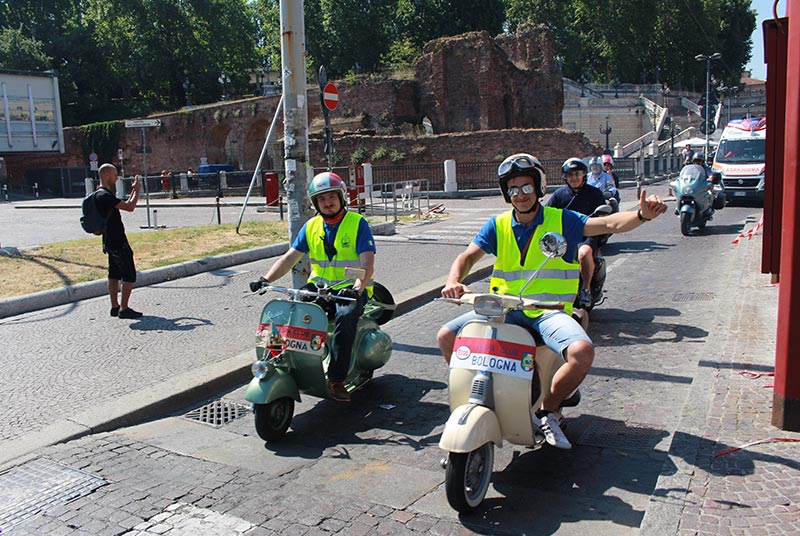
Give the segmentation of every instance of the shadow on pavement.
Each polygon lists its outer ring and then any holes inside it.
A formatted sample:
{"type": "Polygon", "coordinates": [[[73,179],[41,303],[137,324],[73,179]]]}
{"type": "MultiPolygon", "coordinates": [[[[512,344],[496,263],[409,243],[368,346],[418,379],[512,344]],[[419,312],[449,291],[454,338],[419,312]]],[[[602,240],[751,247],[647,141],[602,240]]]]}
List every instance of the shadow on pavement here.
{"type": "Polygon", "coordinates": [[[447,386],[442,382],[411,378],[394,374],[387,374],[376,378],[364,388],[352,393],[352,402],[347,404],[305,396],[303,400],[313,400],[315,405],[307,411],[295,415],[285,439],[277,443],[265,443],[265,448],[279,456],[311,458],[321,456],[326,449],[336,447],[340,457],[349,458],[348,446],[372,445],[407,445],[415,451],[437,446],[438,434],[431,436],[433,429],[446,421],[449,416],[448,404],[426,402],[421,400],[430,390],[444,390],[447,386]]]}
{"type": "Polygon", "coordinates": [[[679,310],[671,308],[647,308],[631,311],[601,307],[592,311],[591,319],[588,333],[600,346],[623,346],[635,344],[653,344],[665,342],[678,342],[690,339],[700,342],[708,336],[709,332],[695,326],[655,321],[657,317],[674,317],[682,315],[679,310]]]}
{"type": "Polygon", "coordinates": [[[674,246],[674,244],[666,244],[650,241],[628,241],[620,240],[620,237],[612,236],[607,244],[602,247],[603,256],[608,257],[620,254],[643,252],[662,251],[674,246]]]}
{"type": "Polygon", "coordinates": [[[573,450],[560,450],[546,446],[536,451],[516,452],[507,466],[492,475],[493,490],[503,497],[489,497],[474,514],[460,516],[461,523],[469,529],[481,534],[515,533],[538,534],[554,534],[571,524],[586,521],[597,521],[615,526],[637,528],[641,525],[650,495],[655,487],[667,453],[653,449],[669,434],[665,429],[585,415],[568,421],[569,426],[584,430],[580,437],[573,441],[573,450]]]}
{"type": "Polygon", "coordinates": [[[210,320],[193,317],[185,317],[167,318],[156,316],[145,315],[130,324],[130,329],[140,331],[191,331],[198,327],[203,326],[214,325],[210,320]]]}

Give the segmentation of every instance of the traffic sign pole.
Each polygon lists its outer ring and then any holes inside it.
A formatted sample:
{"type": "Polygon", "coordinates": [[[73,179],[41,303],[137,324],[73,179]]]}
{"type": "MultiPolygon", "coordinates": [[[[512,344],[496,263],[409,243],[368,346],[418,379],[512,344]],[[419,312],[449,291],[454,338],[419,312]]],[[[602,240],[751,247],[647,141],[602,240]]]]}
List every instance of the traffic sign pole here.
{"type": "Polygon", "coordinates": [[[125,120],[125,128],[141,128],[141,140],[143,160],[143,173],[147,218],[147,227],[141,226],[143,228],[154,228],[151,224],[150,213],[149,194],[149,190],[147,178],[147,149],[145,128],[152,127],[158,127],[162,124],[160,119],[134,119],[130,120],[125,120]]]}

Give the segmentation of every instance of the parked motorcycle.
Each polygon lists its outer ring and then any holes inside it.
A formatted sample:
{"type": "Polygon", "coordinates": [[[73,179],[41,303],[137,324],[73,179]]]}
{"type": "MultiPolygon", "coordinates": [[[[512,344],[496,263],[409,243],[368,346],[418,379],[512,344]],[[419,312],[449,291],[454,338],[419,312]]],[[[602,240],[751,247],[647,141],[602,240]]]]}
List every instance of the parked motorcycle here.
{"type": "Polygon", "coordinates": [[[712,173],[710,183],[706,176],[705,170],[701,165],[691,164],[682,168],[676,180],[670,182],[670,186],[675,193],[677,204],[675,214],[679,216],[681,232],[684,236],[688,236],[692,228],[696,227],[701,230],[705,228],[706,224],[713,219],[714,210],[720,196],[724,207],[724,193],[720,192],[720,173],[712,173]]]}
{"type": "MultiPolygon", "coordinates": [[[[449,388],[450,415],[438,446],[449,453],[442,463],[446,470],[445,490],[449,504],[460,513],[468,513],[479,507],[488,489],[492,472],[495,446],[502,447],[504,441],[537,449],[546,443],[543,433],[532,424],[532,408],[540,407],[545,394],[549,392],[555,372],[565,363],[562,357],[545,346],[537,346],[532,334],[520,326],[504,323],[506,314],[513,310],[534,309],[563,309],[562,303],[537,301],[522,297],[523,287],[519,296],[492,294],[466,294],[457,299],[437,297],[438,301],[471,305],[476,313],[487,316],[487,320],[469,321],[457,334],[450,363],[449,388]]],[[[540,247],[548,257],[530,278],[525,286],[535,279],[550,259],[563,256],[567,248],[565,239],[557,233],[547,233],[541,238],[540,247]]],[[[562,404],[562,408],[577,405],[581,397],[577,391],[562,404]]],[[[557,417],[561,419],[560,408],[557,417]]]]}
{"type": "MultiPolygon", "coordinates": [[[[610,234],[598,236],[597,247],[593,249],[594,269],[592,279],[590,286],[591,294],[591,303],[589,307],[581,308],[579,298],[577,295],[573,305],[574,311],[583,310],[590,311],[596,306],[601,304],[605,300],[604,291],[604,286],[606,278],[606,263],[601,249],[608,241],[610,234]]],[[[604,204],[597,207],[589,217],[594,217],[605,216],[615,212],[614,208],[609,204],[604,204]]],[[[583,280],[581,276],[579,284],[579,288],[583,288],[583,280]]],[[[581,322],[582,318],[578,312],[578,321],[581,322]]]]}
{"type": "MultiPolygon", "coordinates": [[[[294,402],[301,402],[300,393],[322,398],[330,398],[326,373],[330,358],[328,341],[332,339],[334,325],[323,308],[312,300],[343,303],[352,302],[353,298],[337,296],[334,289],[348,280],[314,290],[290,288],[272,285],[261,286],[261,282],[250,283],[251,291],[263,294],[268,290],[288,295],[290,299],[279,298],[269,301],[262,310],[256,336],[256,360],[251,368],[253,378],[245,391],[245,399],[253,404],[256,430],[260,438],[268,442],[279,441],[288,430],[294,411],[294,402]]],[[[368,301],[358,324],[349,371],[344,383],[349,393],[361,388],[371,380],[374,371],[388,362],[392,348],[392,340],[379,326],[390,320],[396,308],[389,290],[375,282],[373,295],[368,301]]],[[[346,268],[346,275],[350,282],[363,276],[363,269],[346,268]]]]}

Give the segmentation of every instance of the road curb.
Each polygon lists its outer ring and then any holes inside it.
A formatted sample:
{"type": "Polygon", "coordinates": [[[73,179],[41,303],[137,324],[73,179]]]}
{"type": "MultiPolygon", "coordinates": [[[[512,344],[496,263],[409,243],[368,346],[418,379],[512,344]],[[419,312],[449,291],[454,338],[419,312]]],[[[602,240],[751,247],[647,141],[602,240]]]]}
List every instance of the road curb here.
{"type": "MultiPolygon", "coordinates": [[[[288,241],[267,246],[240,251],[232,253],[188,261],[181,263],[143,271],[138,273],[136,286],[147,286],[191,276],[206,272],[252,262],[281,255],[290,248],[288,241]]],[[[0,319],[105,295],[109,292],[106,279],[102,279],[16,297],[8,298],[0,300],[0,319]]],[[[394,222],[385,222],[371,226],[374,235],[392,235],[396,233],[394,222]]]]}

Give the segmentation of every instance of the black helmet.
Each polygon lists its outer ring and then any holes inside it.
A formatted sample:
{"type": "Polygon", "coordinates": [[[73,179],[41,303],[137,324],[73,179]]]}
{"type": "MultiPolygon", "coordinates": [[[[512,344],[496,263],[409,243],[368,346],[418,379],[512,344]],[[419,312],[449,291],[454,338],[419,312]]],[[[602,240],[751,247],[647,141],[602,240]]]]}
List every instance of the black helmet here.
{"type": "Polygon", "coordinates": [[[507,190],[507,183],[512,178],[520,176],[529,176],[534,179],[535,187],[535,193],[539,199],[546,194],[546,173],[540,161],[535,157],[526,153],[518,153],[508,157],[498,166],[498,180],[499,186],[506,202],[510,204],[511,200],[507,190]]]}
{"type": "Polygon", "coordinates": [[[704,163],[705,163],[705,155],[702,151],[698,151],[692,154],[692,162],[698,161],[698,160],[704,163]]]}
{"type": "Polygon", "coordinates": [[[562,171],[565,175],[573,171],[582,170],[585,174],[588,173],[588,168],[586,164],[579,158],[574,157],[566,160],[562,165],[562,171]]]}

